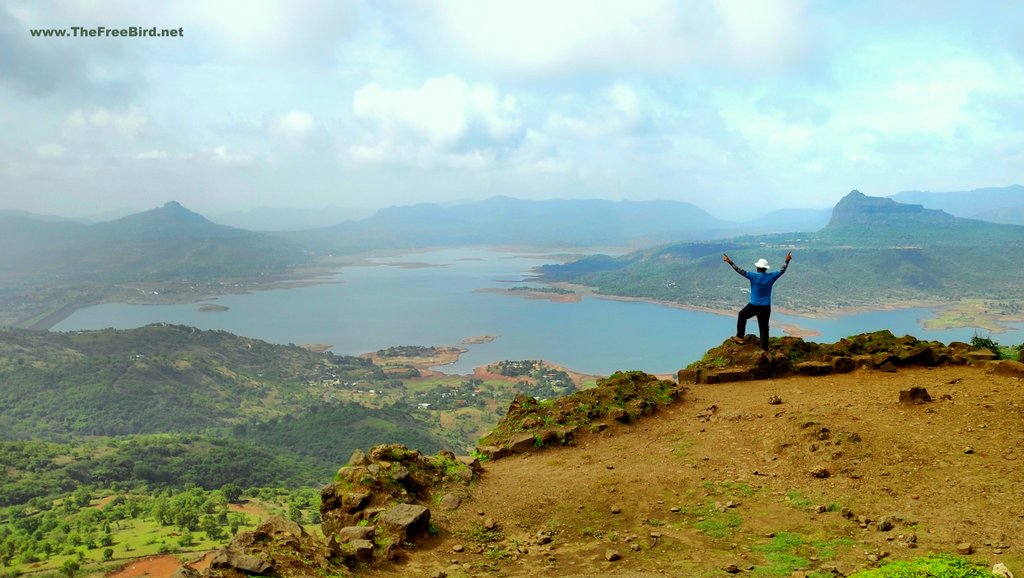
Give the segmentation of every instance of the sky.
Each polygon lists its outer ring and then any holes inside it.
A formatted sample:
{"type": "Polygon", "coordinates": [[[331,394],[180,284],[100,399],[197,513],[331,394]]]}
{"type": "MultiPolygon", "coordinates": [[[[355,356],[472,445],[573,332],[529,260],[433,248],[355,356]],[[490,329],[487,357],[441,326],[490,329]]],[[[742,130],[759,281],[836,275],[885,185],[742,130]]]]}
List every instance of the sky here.
{"type": "Polygon", "coordinates": [[[1024,2],[1012,0],[947,1],[649,0],[287,0],[158,1],[8,0],[0,4],[0,208],[76,217],[153,208],[173,199],[204,214],[264,207],[378,207],[426,202],[466,202],[501,195],[527,199],[666,199],[692,202],[721,218],[753,217],[777,208],[829,208],[853,188],[877,197],[907,190],[955,191],[1022,183],[1024,169],[1024,2]],[[177,37],[33,37],[32,29],[95,29],[178,29],[177,37]]]}

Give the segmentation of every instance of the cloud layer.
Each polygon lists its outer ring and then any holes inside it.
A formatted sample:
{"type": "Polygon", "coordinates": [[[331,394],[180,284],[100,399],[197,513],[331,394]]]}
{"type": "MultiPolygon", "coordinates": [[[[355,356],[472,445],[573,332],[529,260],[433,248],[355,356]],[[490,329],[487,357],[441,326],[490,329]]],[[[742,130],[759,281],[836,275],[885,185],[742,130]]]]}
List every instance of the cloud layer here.
{"type": "Polygon", "coordinates": [[[816,2],[793,0],[687,2],[656,0],[478,2],[471,0],[408,2],[173,1],[13,0],[0,7],[0,206],[50,213],[83,214],[121,207],[144,209],[173,198],[203,212],[256,206],[367,206],[476,199],[502,194],[531,198],[677,199],[691,201],[723,216],[753,216],[776,208],[829,206],[853,187],[879,196],[907,189],[954,190],[1019,183],[1024,149],[1024,43],[1014,24],[1024,20],[1022,3],[816,2]],[[49,38],[32,36],[31,30],[75,26],[183,28],[182,38],[49,38]]]}

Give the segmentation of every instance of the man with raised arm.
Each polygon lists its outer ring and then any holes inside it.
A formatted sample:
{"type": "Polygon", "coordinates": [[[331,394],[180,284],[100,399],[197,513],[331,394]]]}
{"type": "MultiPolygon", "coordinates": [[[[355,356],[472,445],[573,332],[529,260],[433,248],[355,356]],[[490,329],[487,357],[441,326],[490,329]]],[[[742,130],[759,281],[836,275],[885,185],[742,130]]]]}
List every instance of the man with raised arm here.
{"type": "Polygon", "coordinates": [[[785,273],[792,258],[791,251],[785,256],[785,263],[778,272],[768,273],[770,266],[767,260],[761,257],[755,264],[756,272],[747,272],[740,268],[729,258],[727,254],[723,254],[723,261],[727,263],[738,273],[750,281],[750,301],[738,314],[736,335],[730,338],[736,343],[743,344],[747,320],[756,316],[759,328],[760,342],[762,351],[768,351],[769,325],[769,320],[771,312],[771,294],[774,283],[785,273]]]}

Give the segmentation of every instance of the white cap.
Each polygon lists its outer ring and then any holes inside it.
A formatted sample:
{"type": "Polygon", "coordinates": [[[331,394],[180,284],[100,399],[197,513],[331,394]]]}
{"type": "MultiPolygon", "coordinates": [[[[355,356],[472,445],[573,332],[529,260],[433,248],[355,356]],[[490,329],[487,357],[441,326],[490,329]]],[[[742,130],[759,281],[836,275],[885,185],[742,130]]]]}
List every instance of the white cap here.
{"type": "Polygon", "coordinates": [[[758,268],[769,269],[770,267],[769,263],[766,259],[762,258],[755,263],[755,267],[758,268]]]}

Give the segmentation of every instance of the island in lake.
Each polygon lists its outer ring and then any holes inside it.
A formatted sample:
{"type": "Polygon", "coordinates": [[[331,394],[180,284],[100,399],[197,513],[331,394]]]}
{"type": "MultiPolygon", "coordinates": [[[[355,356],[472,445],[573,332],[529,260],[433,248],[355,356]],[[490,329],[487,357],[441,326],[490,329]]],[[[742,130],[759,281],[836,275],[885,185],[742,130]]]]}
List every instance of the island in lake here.
{"type": "Polygon", "coordinates": [[[517,296],[529,299],[542,299],[561,303],[578,302],[583,298],[580,294],[574,291],[558,287],[539,287],[517,286],[509,288],[484,288],[475,290],[479,292],[492,293],[517,296]]]}
{"type": "Polygon", "coordinates": [[[478,336],[468,337],[462,340],[461,339],[461,344],[466,345],[483,344],[493,342],[498,336],[486,335],[478,336]]]}
{"type": "Polygon", "coordinates": [[[208,304],[203,304],[198,307],[198,312],[224,312],[229,310],[229,307],[223,305],[217,304],[210,304],[206,303],[208,304]]]}

